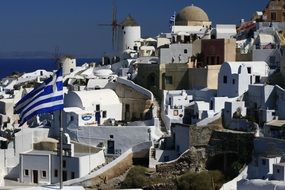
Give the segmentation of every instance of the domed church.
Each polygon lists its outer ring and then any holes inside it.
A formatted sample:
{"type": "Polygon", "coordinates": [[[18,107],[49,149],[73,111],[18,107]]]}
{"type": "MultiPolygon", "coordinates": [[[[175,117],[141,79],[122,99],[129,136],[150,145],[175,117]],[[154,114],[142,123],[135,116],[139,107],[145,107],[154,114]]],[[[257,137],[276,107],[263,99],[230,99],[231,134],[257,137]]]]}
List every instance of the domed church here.
{"type": "Polygon", "coordinates": [[[210,22],[208,16],[204,10],[196,6],[192,5],[190,6],[184,7],[183,9],[179,11],[180,12],[176,15],[175,24],[177,26],[200,26],[209,27],[211,24],[211,20],[210,22]]]}

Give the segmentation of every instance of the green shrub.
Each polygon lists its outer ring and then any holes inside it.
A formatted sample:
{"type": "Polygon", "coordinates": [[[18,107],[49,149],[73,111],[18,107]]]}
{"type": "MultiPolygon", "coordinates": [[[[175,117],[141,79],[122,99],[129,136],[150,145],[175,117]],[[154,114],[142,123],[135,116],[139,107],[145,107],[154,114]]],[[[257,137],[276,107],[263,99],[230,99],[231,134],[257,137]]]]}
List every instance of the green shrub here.
{"type": "Polygon", "coordinates": [[[217,170],[215,171],[206,171],[199,173],[195,173],[189,172],[185,174],[178,178],[177,183],[177,189],[182,190],[212,190],[219,189],[222,185],[224,182],[224,178],[223,174],[219,171],[217,170]]]}
{"type": "Polygon", "coordinates": [[[124,181],[122,182],[121,187],[122,188],[138,188],[142,187],[146,185],[148,185],[148,180],[146,175],[144,174],[147,172],[147,168],[140,166],[136,166],[131,169],[130,170],[127,175],[124,181]]]}

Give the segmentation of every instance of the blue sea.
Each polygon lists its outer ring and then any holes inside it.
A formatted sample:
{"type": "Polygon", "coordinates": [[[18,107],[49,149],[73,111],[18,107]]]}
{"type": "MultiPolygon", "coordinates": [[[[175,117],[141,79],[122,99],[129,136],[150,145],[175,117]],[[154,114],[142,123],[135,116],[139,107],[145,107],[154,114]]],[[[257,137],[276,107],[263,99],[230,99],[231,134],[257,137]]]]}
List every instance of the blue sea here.
{"type": "MultiPolygon", "coordinates": [[[[48,71],[52,71],[56,69],[57,69],[55,59],[20,59],[16,58],[18,59],[0,59],[0,79],[10,75],[11,73],[16,72],[32,72],[39,69],[44,69],[48,71]]],[[[100,60],[101,59],[95,58],[79,58],[77,60],[76,59],[77,65],[81,65],[85,63],[95,62],[98,64],[100,60]]]]}

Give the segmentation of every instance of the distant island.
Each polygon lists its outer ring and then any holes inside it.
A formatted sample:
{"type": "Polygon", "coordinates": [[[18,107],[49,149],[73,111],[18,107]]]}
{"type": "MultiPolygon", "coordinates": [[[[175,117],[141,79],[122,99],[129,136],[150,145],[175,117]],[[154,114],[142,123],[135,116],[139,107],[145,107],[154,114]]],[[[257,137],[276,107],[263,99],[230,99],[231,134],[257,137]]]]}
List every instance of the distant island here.
{"type": "Polygon", "coordinates": [[[60,56],[61,54],[64,55],[69,54],[74,56],[78,58],[91,58],[98,57],[98,55],[82,54],[73,54],[66,52],[62,52],[58,53],[45,51],[15,51],[11,52],[0,52],[0,59],[53,59],[56,57],[60,56]]]}

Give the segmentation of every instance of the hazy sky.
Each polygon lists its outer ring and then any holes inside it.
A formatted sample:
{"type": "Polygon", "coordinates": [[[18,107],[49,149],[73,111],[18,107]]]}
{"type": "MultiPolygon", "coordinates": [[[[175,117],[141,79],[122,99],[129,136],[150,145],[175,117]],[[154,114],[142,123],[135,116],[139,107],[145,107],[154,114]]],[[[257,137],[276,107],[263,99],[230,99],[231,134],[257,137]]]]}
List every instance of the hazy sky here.
{"type": "MultiPolygon", "coordinates": [[[[54,52],[55,47],[59,47],[61,52],[77,55],[87,54],[96,57],[102,56],[104,52],[108,52],[112,50],[111,39],[111,27],[107,27],[97,26],[101,23],[111,23],[112,17],[112,0],[0,0],[0,53],[19,51],[24,52],[43,51],[54,52]]],[[[249,19],[256,10],[262,10],[266,5],[269,0],[169,0],[116,0],[117,10],[117,20],[122,21],[127,15],[132,15],[141,26],[142,36],[155,36],[160,33],[169,31],[168,21],[173,12],[177,12],[187,5],[193,4],[205,10],[213,23],[223,24],[224,23],[234,24],[239,23],[241,18],[249,19]]]]}

